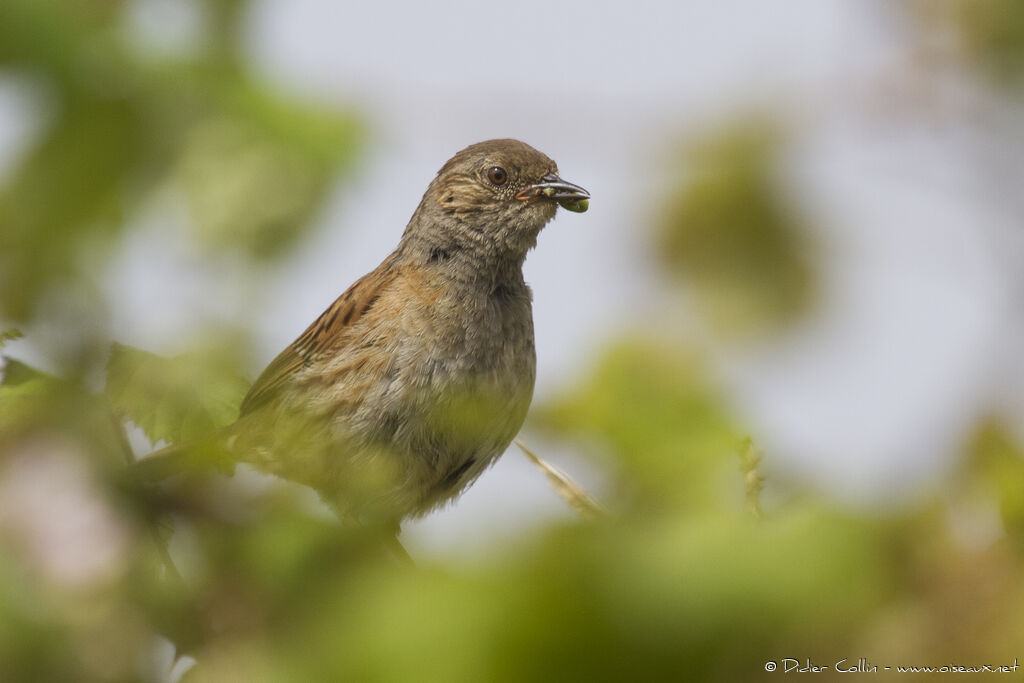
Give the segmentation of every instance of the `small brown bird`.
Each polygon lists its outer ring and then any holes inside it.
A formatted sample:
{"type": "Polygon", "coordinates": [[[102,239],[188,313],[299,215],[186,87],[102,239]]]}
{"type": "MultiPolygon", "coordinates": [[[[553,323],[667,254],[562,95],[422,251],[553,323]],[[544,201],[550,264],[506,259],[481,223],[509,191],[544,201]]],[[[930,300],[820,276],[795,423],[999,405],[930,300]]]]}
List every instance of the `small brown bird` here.
{"type": "Polygon", "coordinates": [[[238,420],[216,438],[235,458],[282,477],[313,487],[346,520],[392,524],[429,512],[458,495],[505,451],[524,421],[534,388],[535,358],[531,292],[522,275],[523,261],[559,205],[578,213],[587,210],[589,192],[558,177],[556,163],[535,149],[517,140],[503,139],[476,143],[459,152],[443,166],[429,186],[396,248],[375,270],[358,280],[264,370],[245,397],[238,420]]]}

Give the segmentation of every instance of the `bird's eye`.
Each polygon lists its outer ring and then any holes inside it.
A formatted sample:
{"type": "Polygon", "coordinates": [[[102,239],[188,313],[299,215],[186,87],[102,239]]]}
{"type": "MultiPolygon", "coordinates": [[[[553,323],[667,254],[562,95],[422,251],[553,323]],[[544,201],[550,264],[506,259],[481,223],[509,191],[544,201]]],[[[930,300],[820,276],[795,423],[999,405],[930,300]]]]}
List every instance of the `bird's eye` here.
{"type": "Polygon", "coordinates": [[[497,186],[505,184],[508,178],[508,174],[504,168],[497,166],[493,166],[487,172],[487,177],[491,183],[497,186]]]}

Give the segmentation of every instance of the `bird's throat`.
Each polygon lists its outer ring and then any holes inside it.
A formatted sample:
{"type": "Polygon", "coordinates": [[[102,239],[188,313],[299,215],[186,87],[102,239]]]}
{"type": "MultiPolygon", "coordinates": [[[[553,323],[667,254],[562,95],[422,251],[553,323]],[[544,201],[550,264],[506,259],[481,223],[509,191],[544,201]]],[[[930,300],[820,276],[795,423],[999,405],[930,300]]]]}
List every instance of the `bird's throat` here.
{"type": "Polygon", "coordinates": [[[464,226],[458,230],[445,230],[433,225],[431,229],[416,229],[407,231],[398,250],[399,259],[411,261],[444,274],[447,279],[487,291],[504,286],[522,283],[522,268],[527,252],[536,242],[536,235],[520,235],[518,239],[509,240],[500,236],[501,230],[490,232],[485,229],[478,231],[467,231],[464,226]]]}

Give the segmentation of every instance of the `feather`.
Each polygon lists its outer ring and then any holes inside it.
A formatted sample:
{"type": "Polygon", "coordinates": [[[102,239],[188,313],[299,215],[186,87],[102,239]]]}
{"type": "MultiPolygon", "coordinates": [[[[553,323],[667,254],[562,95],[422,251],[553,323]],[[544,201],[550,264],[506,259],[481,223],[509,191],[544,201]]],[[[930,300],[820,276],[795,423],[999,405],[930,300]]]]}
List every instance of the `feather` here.
{"type": "Polygon", "coordinates": [[[387,259],[378,268],[361,278],[332,303],[304,332],[272,361],[256,380],[243,400],[240,409],[240,417],[245,416],[274,401],[279,391],[296,373],[314,363],[328,352],[338,354],[344,332],[351,327],[370,310],[379,297],[382,289],[395,280],[400,270],[393,266],[392,259],[387,259]]]}

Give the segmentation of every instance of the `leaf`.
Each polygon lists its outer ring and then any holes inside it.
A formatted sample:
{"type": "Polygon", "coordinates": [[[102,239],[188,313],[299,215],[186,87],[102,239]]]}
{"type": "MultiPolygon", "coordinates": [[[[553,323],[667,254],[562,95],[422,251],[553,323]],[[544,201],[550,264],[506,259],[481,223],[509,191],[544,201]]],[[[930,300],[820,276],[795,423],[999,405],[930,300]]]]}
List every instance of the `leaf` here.
{"type": "Polygon", "coordinates": [[[92,432],[90,426],[95,414],[93,410],[93,397],[76,384],[44,372],[22,362],[5,356],[0,356],[0,442],[13,435],[38,430],[49,431],[55,428],[71,433],[78,429],[104,437],[99,430],[92,432]]]}
{"type": "Polygon", "coordinates": [[[666,268],[685,282],[698,310],[718,334],[742,339],[788,324],[810,308],[814,297],[815,274],[809,255],[809,233],[801,205],[787,193],[779,171],[785,149],[784,135],[772,122],[753,119],[724,126],[692,144],[685,156],[687,176],[668,196],[659,224],[658,252],[666,268]]]}
{"type": "Polygon", "coordinates": [[[8,360],[3,380],[0,384],[0,437],[21,431],[26,427],[39,423],[39,415],[46,415],[48,406],[53,406],[53,391],[52,382],[42,377],[29,377],[19,370],[28,366],[8,360]],[[19,372],[11,373],[12,365],[18,368],[19,372]]]}
{"type": "Polygon", "coordinates": [[[222,354],[193,353],[167,358],[115,343],[107,368],[106,396],[117,414],[134,422],[155,442],[164,440],[176,443],[193,440],[218,428],[230,424],[237,416],[238,407],[249,385],[235,370],[232,361],[222,354]]]}
{"type": "Polygon", "coordinates": [[[58,381],[54,377],[22,362],[9,357],[1,357],[3,361],[2,367],[4,372],[0,376],[0,385],[9,386],[15,386],[27,383],[32,380],[40,380],[52,383],[58,381]]]}
{"type": "Polygon", "coordinates": [[[633,501],[672,500],[683,507],[698,508],[714,503],[735,504],[722,500],[717,484],[733,464],[740,433],[736,420],[705,375],[700,357],[679,346],[639,340],[625,340],[606,350],[585,384],[533,410],[534,425],[562,436],[597,438],[618,469],[617,481],[631,490],[633,501]]]}
{"type": "MultiPolygon", "coordinates": [[[[293,245],[312,227],[311,219],[331,191],[336,174],[349,168],[358,153],[359,125],[353,117],[331,107],[291,102],[249,78],[238,82],[222,83],[210,81],[207,88],[186,92],[208,107],[208,115],[190,127],[185,137],[177,173],[190,204],[195,239],[208,248],[242,250],[257,258],[271,258],[293,245]]],[[[210,74],[199,76],[205,83],[210,74]]]]}
{"type": "Polygon", "coordinates": [[[992,492],[999,508],[1005,531],[1019,541],[1024,541],[1024,450],[1010,427],[996,417],[985,417],[976,427],[967,445],[967,451],[970,457],[968,468],[963,478],[972,476],[983,483],[983,490],[992,492]]]}
{"type": "Polygon", "coordinates": [[[11,328],[0,333],[0,350],[9,341],[19,339],[23,337],[23,334],[16,328],[11,328]]]}
{"type": "Polygon", "coordinates": [[[31,318],[38,297],[56,283],[76,282],[82,274],[76,269],[84,251],[107,246],[124,225],[125,211],[133,204],[129,191],[134,170],[142,163],[144,150],[137,142],[144,128],[139,105],[120,99],[104,100],[70,96],[40,142],[31,149],[0,189],[0,222],[5,228],[0,234],[0,310],[14,321],[31,318]]]}

